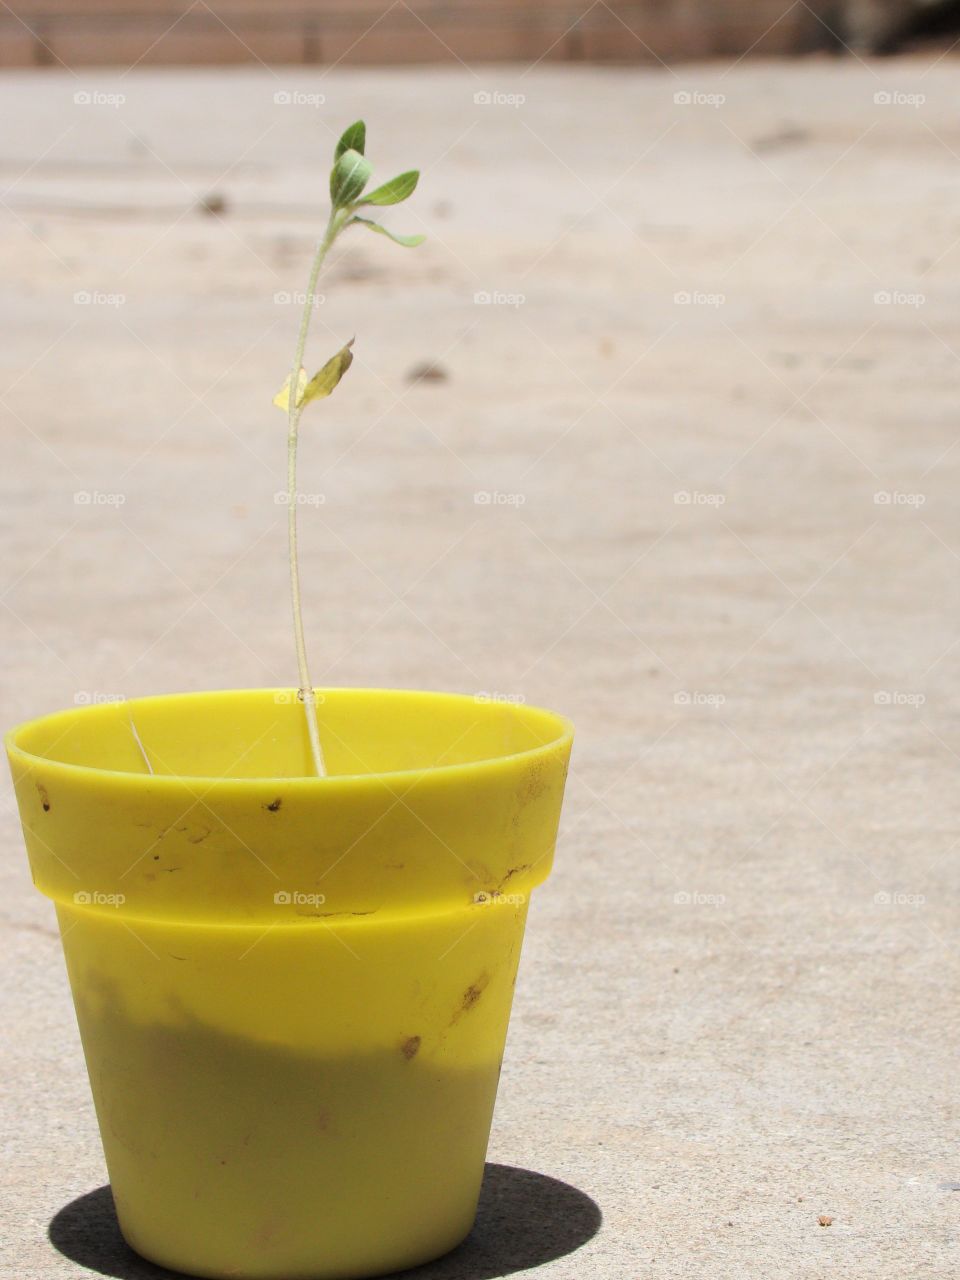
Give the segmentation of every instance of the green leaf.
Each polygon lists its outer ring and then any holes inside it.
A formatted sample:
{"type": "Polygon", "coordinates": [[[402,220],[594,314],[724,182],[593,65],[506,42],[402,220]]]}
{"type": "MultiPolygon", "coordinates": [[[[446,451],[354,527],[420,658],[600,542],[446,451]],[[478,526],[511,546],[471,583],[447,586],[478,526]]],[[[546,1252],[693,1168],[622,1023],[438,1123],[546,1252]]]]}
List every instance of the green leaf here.
{"type": "Polygon", "coordinates": [[[330,182],[330,190],[331,200],[335,208],[341,208],[351,204],[360,196],[372,172],[372,167],[359,151],[348,149],[337,160],[331,173],[330,182]]]}
{"type": "Polygon", "coordinates": [[[314,400],[329,396],[339,383],[352,363],[353,357],[351,349],[355,339],[351,340],[328,360],[306,385],[301,395],[301,403],[306,404],[314,400]]]}
{"type": "Polygon", "coordinates": [[[380,224],[358,216],[351,219],[352,222],[361,224],[380,234],[385,235],[396,243],[405,247],[416,247],[427,238],[421,234],[409,236],[400,235],[392,232],[380,224]]]}
{"type": "Polygon", "coordinates": [[[403,173],[369,193],[358,203],[363,204],[372,204],[382,206],[397,204],[407,199],[412,194],[416,187],[419,179],[419,171],[414,170],[403,173]]]}
{"type": "Polygon", "coordinates": [[[335,163],[348,150],[353,150],[363,155],[365,147],[365,121],[359,120],[350,125],[339,138],[335,152],[335,163]]]}

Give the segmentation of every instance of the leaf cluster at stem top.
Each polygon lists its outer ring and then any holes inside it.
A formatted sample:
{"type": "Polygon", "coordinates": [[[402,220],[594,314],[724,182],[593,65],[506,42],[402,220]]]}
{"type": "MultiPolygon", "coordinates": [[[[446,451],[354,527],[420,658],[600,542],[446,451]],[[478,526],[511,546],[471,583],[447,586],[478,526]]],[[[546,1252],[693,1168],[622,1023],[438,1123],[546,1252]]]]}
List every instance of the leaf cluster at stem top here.
{"type": "Polygon", "coordinates": [[[418,170],[405,171],[370,191],[366,189],[372,175],[372,166],[365,156],[366,129],[363,121],[357,121],[349,126],[342,134],[336,146],[333,166],[330,175],[330,195],[333,215],[340,227],[358,223],[387,236],[403,246],[412,247],[424,241],[423,235],[405,236],[397,235],[376,222],[355,215],[356,210],[366,205],[383,206],[398,204],[409,198],[416,189],[420,174],[418,170]]]}

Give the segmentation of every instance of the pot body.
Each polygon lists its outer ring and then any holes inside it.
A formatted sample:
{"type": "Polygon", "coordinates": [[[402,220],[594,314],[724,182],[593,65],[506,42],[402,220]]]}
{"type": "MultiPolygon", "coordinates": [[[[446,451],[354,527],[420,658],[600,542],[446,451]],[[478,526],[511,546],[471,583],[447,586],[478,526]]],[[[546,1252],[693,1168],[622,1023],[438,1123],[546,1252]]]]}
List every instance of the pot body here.
{"type": "Polygon", "coordinates": [[[550,870],[571,735],[566,722],[545,712],[446,695],[343,690],[321,694],[320,717],[331,777],[310,778],[302,709],[282,691],[187,695],[62,713],[14,730],[7,741],[34,879],[54,899],[120,1225],[131,1246],[161,1265],[204,1276],[313,1278],[374,1275],[415,1265],[445,1252],[469,1232],[475,1213],[530,892],[550,870]],[[155,772],[148,774],[131,723],[155,772]]]}

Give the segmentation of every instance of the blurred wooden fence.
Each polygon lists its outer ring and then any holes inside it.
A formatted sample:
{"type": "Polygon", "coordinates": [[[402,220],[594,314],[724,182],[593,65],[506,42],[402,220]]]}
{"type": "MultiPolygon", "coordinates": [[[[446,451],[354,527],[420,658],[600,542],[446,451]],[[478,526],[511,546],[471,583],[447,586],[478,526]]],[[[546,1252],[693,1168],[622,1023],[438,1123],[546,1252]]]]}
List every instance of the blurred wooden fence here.
{"type": "Polygon", "coordinates": [[[326,0],[50,0],[10,0],[0,6],[0,66],[265,63],[348,64],[509,61],[596,61],[634,63],[743,54],[802,52],[830,44],[830,16],[838,6],[788,0],[536,0],[326,0]]]}

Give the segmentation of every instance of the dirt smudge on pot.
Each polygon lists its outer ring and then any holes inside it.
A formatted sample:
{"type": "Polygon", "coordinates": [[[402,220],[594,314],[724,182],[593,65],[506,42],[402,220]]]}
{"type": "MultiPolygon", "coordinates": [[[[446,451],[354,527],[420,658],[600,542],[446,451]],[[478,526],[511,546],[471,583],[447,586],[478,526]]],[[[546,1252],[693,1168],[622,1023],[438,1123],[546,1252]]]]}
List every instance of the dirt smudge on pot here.
{"type": "Polygon", "coordinates": [[[202,827],[195,829],[193,834],[188,834],[192,829],[189,824],[176,827],[175,829],[178,834],[184,834],[188,842],[195,845],[203,843],[211,834],[213,829],[209,827],[202,827]]]}
{"type": "Polygon", "coordinates": [[[462,1016],[474,1008],[480,999],[490,980],[490,975],[484,971],[465,991],[460,1004],[455,1012],[450,1024],[452,1026],[456,1024],[462,1016]]]}
{"type": "Polygon", "coordinates": [[[504,888],[513,877],[531,869],[532,864],[526,863],[510,868],[506,873],[498,885],[497,892],[503,892],[504,888]]]}
{"type": "Polygon", "coordinates": [[[521,784],[518,797],[522,807],[536,800],[547,791],[548,785],[544,778],[544,761],[538,761],[531,768],[521,784]]]}
{"type": "Polygon", "coordinates": [[[422,1040],[419,1034],[405,1038],[401,1043],[400,1050],[404,1058],[408,1061],[415,1057],[420,1048],[422,1040]]]}

